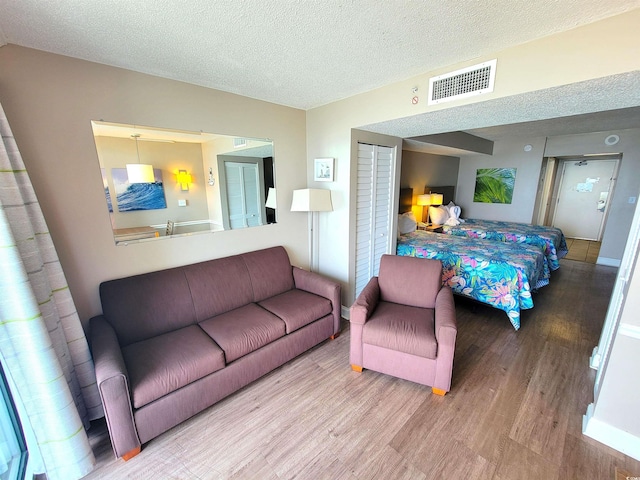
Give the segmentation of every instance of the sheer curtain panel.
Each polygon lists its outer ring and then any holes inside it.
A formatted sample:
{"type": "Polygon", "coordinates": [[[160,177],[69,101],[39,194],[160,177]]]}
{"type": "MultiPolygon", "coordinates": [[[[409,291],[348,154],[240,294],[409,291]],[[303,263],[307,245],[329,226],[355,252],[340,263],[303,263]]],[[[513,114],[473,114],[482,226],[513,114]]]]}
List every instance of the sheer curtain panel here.
{"type": "Polygon", "coordinates": [[[3,109],[0,105],[0,221],[0,351],[7,374],[16,388],[11,392],[15,401],[22,403],[26,418],[20,418],[24,428],[32,428],[36,445],[27,444],[29,450],[37,449],[43,464],[41,470],[51,480],[79,479],[93,469],[95,461],[85,430],[89,424],[89,420],[103,415],[96,385],[95,374],[87,342],[55,249],[29,177],[15,142],[3,109]]]}

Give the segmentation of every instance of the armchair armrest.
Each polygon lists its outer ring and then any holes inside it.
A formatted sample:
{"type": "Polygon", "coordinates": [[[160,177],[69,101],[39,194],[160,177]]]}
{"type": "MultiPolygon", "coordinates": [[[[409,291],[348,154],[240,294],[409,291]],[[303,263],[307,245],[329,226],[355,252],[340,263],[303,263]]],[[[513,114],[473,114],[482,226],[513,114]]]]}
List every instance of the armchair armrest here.
{"type": "Polygon", "coordinates": [[[90,331],[92,351],[95,367],[97,383],[104,409],[106,421],[115,455],[119,458],[140,447],[141,443],[138,437],[133,415],[130,392],[128,384],[128,375],[116,333],[112,327],[102,315],[90,319],[90,331]]]}
{"type": "MultiPolygon", "coordinates": [[[[436,339],[440,344],[441,337],[444,333],[445,328],[453,329],[453,333],[457,333],[455,306],[451,289],[447,286],[443,286],[439,291],[436,297],[435,308],[435,329],[436,339]]],[[[453,339],[455,343],[455,334],[453,339]]]]}
{"type": "Polygon", "coordinates": [[[353,370],[361,372],[363,365],[363,343],[362,339],[363,335],[364,325],[369,319],[373,313],[379,302],[380,296],[380,291],[378,277],[372,277],[364,288],[350,308],[350,328],[351,332],[350,339],[350,363],[353,370]]]}
{"type": "Polygon", "coordinates": [[[378,277],[372,277],[360,294],[350,309],[350,323],[355,324],[364,325],[375,309],[379,302],[380,294],[378,279],[378,277]]]}
{"type": "Polygon", "coordinates": [[[436,372],[433,387],[438,390],[446,392],[450,390],[457,332],[455,305],[451,289],[445,285],[439,291],[436,297],[435,308],[435,333],[437,344],[437,357],[436,372]]]}
{"type": "Polygon", "coordinates": [[[332,302],[334,322],[334,335],[340,333],[341,311],[341,288],[340,284],[316,273],[307,271],[298,267],[292,267],[295,287],[298,289],[306,291],[328,299],[332,302]]]}

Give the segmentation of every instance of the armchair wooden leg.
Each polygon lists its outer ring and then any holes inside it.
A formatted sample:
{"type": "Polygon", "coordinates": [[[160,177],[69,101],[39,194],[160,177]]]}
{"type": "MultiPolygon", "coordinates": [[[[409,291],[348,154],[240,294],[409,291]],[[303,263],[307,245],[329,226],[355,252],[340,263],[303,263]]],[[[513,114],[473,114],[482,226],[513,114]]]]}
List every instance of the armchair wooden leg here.
{"type": "Polygon", "coordinates": [[[434,387],[432,387],[432,392],[437,395],[444,396],[447,392],[444,390],[439,389],[434,387]]]}
{"type": "Polygon", "coordinates": [[[139,454],[141,451],[141,446],[139,446],[122,455],[122,460],[127,461],[139,454]]]}
{"type": "Polygon", "coordinates": [[[341,332],[338,332],[334,334],[329,337],[332,340],[334,340],[339,337],[341,332]]]}
{"type": "Polygon", "coordinates": [[[357,372],[360,373],[363,371],[363,367],[362,366],[354,365],[352,364],[351,366],[352,370],[357,372]]]}

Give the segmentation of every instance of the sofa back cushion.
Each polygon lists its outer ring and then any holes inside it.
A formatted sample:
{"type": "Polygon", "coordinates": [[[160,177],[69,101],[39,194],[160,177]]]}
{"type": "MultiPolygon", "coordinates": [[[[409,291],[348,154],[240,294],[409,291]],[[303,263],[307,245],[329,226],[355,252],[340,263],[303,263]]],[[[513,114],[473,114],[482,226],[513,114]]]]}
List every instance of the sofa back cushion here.
{"type": "Polygon", "coordinates": [[[182,268],[173,268],[104,282],[100,286],[100,294],[104,316],[116,331],[120,345],[124,346],[178,329],[196,323],[196,317],[189,287],[182,268]]]}
{"type": "Polygon", "coordinates": [[[380,262],[379,275],[380,299],[383,301],[423,308],[434,308],[436,296],[442,285],[442,265],[439,260],[391,255],[383,255],[380,262]]]}
{"type": "Polygon", "coordinates": [[[292,267],[287,253],[283,246],[279,246],[246,253],[241,255],[245,263],[251,279],[251,283],[253,290],[253,302],[259,302],[292,289],[295,285],[293,277],[292,267]]]}
{"type": "Polygon", "coordinates": [[[240,254],[186,266],[184,270],[193,299],[196,317],[198,322],[243,306],[253,301],[253,292],[250,276],[245,263],[240,254]]]}

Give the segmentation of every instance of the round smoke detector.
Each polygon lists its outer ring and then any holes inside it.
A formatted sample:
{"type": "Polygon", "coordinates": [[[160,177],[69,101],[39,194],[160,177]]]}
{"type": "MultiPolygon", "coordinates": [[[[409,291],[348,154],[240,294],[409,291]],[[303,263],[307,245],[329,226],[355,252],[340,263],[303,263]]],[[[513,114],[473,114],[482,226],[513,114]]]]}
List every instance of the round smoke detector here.
{"type": "Polygon", "coordinates": [[[620,138],[618,135],[613,134],[606,137],[604,143],[609,146],[617,144],[619,142],[620,138]]]}

